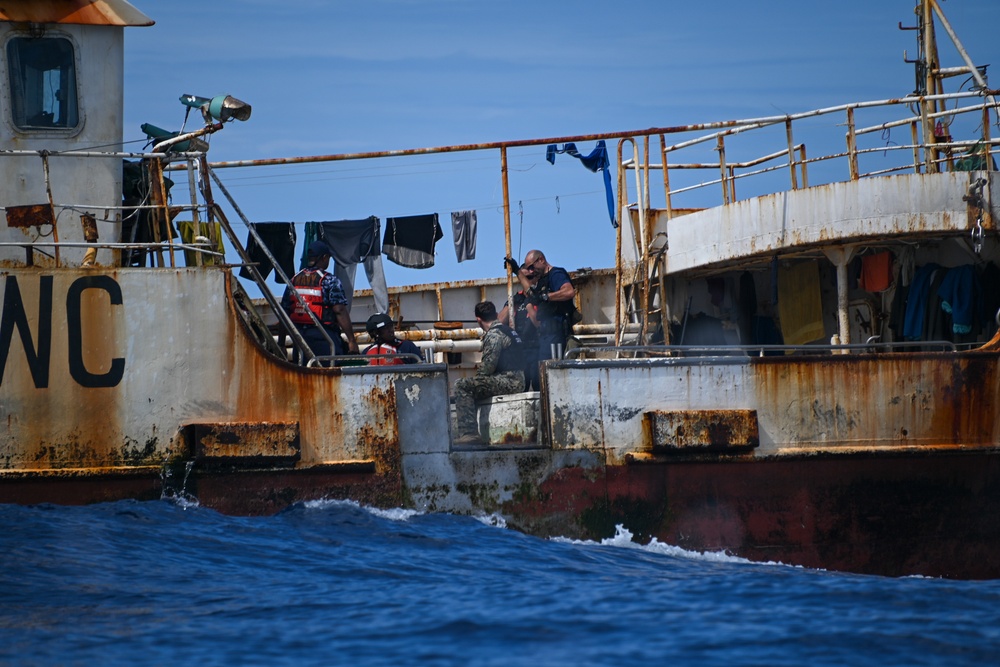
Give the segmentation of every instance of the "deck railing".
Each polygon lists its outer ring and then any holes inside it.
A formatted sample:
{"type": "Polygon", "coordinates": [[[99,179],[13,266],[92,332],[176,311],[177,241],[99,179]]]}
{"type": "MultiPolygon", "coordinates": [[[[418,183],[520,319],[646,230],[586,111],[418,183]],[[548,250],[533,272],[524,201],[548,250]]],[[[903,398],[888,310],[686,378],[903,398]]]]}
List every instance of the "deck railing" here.
{"type": "Polygon", "coordinates": [[[628,196],[619,195],[621,206],[653,208],[661,200],[669,218],[679,209],[708,208],[748,198],[829,183],[904,172],[923,173],[957,170],[995,170],[995,155],[1000,152],[1000,138],[992,137],[991,124],[998,123],[997,91],[969,91],[958,93],[854,103],[800,113],[676,128],[619,139],[619,156],[623,171],[638,170],[639,177],[619,176],[619,191],[633,190],[628,196]],[[651,142],[658,140],[659,160],[656,164],[650,161],[651,142]],[[651,182],[648,172],[662,172],[662,185],[651,182]],[[623,157],[625,146],[633,146],[633,157],[623,157]],[[898,129],[905,135],[900,140],[893,131],[898,129]],[[661,196],[650,194],[659,187],[661,196]],[[931,111],[941,105],[945,110],[931,111]]]}

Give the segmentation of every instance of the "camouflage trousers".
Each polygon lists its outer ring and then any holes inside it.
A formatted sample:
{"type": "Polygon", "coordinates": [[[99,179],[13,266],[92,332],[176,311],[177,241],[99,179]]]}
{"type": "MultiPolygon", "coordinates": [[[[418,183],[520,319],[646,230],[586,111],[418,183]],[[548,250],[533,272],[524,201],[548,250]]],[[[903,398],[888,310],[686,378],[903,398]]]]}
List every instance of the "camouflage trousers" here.
{"type": "Polygon", "coordinates": [[[496,374],[491,376],[476,376],[458,379],[455,384],[455,400],[457,424],[459,435],[479,434],[479,426],[476,418],[475,401],[498,395],[517,393],[524,391],[524,375],[522,371],[511,371],[496,374]]]}

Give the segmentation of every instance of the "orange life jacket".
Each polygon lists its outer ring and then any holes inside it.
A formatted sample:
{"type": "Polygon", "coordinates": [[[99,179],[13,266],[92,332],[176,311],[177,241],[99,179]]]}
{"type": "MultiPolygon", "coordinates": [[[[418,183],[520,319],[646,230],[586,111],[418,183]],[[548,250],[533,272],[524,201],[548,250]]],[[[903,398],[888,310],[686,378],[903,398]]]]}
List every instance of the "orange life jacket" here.
{"type": "MultiPolygon", "coordinates": [[[[374,344],[365,351],[366,356],[367,355],[397,354],[398,350],[396,346],[381,343],[379,344],[374,344]]],[[[400,365],[405,363],[402,358],[394,358],[376,357],[369,361],[369,365],[400,365]]]]}
{"type": "MultiPolygon", "coordinates": [[[[293,277],[291,282],[292,286],[307,306],[323,324],[330,325],[334,324],[331,310],[324,304],[322,290],[322,282],[327,273],[320,269],[308,268],[302,270],[293,277]]],[[[297,299],[293,299],[290,318],[294,324],[313,324],[313,320],[297,299]]]]}

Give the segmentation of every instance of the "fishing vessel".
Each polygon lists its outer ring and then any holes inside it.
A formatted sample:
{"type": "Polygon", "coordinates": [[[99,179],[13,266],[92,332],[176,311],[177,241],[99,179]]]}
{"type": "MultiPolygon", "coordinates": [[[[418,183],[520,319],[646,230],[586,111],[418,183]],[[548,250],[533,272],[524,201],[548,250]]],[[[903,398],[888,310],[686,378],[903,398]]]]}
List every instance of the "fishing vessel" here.
{"type": "Polygon", "coordinates": [[[153,22],[123,0],[8,2],[0,9],[2,123],[0,199],[7,220],[0,230],[0,503],[78,503],[185,496],[225,513],[266,514],[312,498],[341,498],[381,507],[498,515],[512,528],[538,535],[600,540],[619,530],[696,551],[723,551],[748,559],[873,574],[982,578],[1000,577],[1000,366],[995,173],[997,101],[982,68],[965,52],[936,0],[917,2],[917,88],[910,96],[850,103],[788,115],[617,132],[369,153],[212,162],[204,138],[250,117],[250,106],[234,97],[181,95],[195,130],[143,126],[152,143],[148,152],[123,151],[122,103],[123,30],[153,22]],[[498,156],[508,257],[511,253],[507,151],[593,143],[608,145],[609,212],[617,227],[616,266],[573,272],[580,312],[571,349],[541,365],[541,390],[480,402],[481,445],[457,445],[450,405],[454,380],[475,368],[479,330],[466,325],[476,301],[505,302],[516,288],[512,277],[357,290],[350,314],[356,326],[386,306],[402,337],[416,341],[425,355],[417,364],[367,365],[363,359],[318,357],[294,327],[264,276],[289,278],[224,185],[229,170],[320,162],[427,156],[445,152],[488,151],[498,156]],[[935,31],[945,30],[963,61],[946,68],[938,60],[935,31]],[[692,192],[713,193],[710,207],[684,204],[692,192]],[[263,258],[248,253],[242,229],[264,249],[263,258]]]}

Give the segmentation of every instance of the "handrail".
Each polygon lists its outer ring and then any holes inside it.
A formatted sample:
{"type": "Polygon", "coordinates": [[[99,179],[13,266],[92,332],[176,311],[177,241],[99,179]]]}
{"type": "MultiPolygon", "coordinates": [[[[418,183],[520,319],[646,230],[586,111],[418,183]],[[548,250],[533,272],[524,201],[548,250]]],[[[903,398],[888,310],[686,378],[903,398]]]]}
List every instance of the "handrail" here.
{"type": "Polygon", "coordinates": [[[338,355],[318,355],[309,360],[306,367],[314,367],[325,362],[331,362],[335,366],[339,366],[338,362],[342,362],[346,361],[353,362],[364,361],[364,364],[354,363],[345,364],[347,366],[371,366],[375,368],[392,369],[399,364],[369,364],[369,360],[378,359],[412,359],[414,363],[426,363],[426,360],[412,353],[397,353],[393,354],[378,354],[338,355]]]}
{"type": "Polygon", "coordinates": [[[806,352],[818,354],[831,354],[848,351],[874,352],[879,351],[892,351],[896,348],[922,348],[917,351],[926,351],[927,347],[942,348],[942,351],[957,352],[957,346],[952,341],[900,341],[890,342],[854,344],[794,345],[740,345],[724,346],[670,345],[636,346],[588,346],[573,348],[566,353],[565,359],[575,359],[586,354],[597,352],[632,355],[639,353],[650,355],[642,359],[693,358],[711,356],[727,357],[742,356],[747,357],[764,356],[768,353],[806,352]]]}

